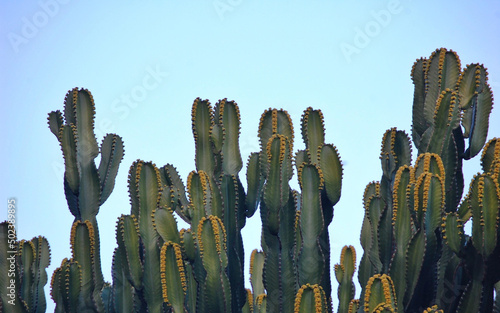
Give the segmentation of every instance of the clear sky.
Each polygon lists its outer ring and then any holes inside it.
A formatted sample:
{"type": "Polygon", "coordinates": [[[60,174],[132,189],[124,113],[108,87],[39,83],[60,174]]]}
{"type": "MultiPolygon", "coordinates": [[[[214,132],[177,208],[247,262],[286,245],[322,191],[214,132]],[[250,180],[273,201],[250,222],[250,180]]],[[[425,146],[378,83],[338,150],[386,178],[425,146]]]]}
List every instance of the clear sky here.
{"type": "MultiPolygon", "coordinates": [[[[325,116],[326,142],[336,145],[344,163],[344,176],[341,201],[336,205],[334,219],[330,227],[332,255],[332,264],[337,263],[343,245],[355,245],[359,260],[362,254],[359,237],[363,215],[362,196],[366,184],[382,177],[379,158],[381,138],[385,130],[392,127],[411,132],[411,109],[414,91],[409,72],[415,59],[429,56],[436,48],[445,47],[458,53],[463,65],[482,62],[489,70],[493,93],[500,93],[500,1],[414,1],[406,0],[374,1],[270,1],[228,0],[202,1],[101,1],[42,0],[38,1],[2,1],[0,5],[0,81],[1,127],[0,198],[0,221],[7,218],[7,198],[17,198],[18,239],[30,239],[38,234],[47,237],[52,251],[51,265],[48,270],[49,279],[64,257],[70,257],[69,234],[73,217],[68,210],[63,190],[63,160],[59,144],[47,126],[47,114],[53,110],[62,110],[65,93],[73,87],[89,88],[96,102],[96,132],[99,143],[105,133],[115,133],[123,137],[126,152],[118,174],[114,191],[98,214],[103,272],[107,280],[111,282],[111,258],[115,245],[115,225],[117,217],[130,212],[127,184],[128,169],[135,159],[152,161],[159,166],[169,163],[176,165],[185,183],[189,171],[194,169],[194,149],[190,118],[191,106],[195,98],[209,99],[213,104],[226,97],[239,103],[241,115],[240,147],[245,161],[249,153],[259,149],[257,131],[260,116],[268,107],[283,108],[290,113],[296,132],[295,148],[303,148],[300,133],[300,115],[309,106],[321,109],[325,116]]],[[[243,233],[246,250],[246,265],[251,250],[260,246],[260,218],[257,214],[248,221],[243,233]]],[[[500,135],[500,109],[494,108],[490,118],[489,138],[500,135]]],[[[466,185],[479,169],[479,157],[466,163],[466,185]]],[[[333,302],[337,307],[336,284],[333,280],[333,302]]],[[[48,299],[48,312],[53,310],[52,300],[48,299]]],[[[246,186],[244,169],[239,175],[246,186]]],[[[292,185],[297,188],[295,175],[292,185]]]]}

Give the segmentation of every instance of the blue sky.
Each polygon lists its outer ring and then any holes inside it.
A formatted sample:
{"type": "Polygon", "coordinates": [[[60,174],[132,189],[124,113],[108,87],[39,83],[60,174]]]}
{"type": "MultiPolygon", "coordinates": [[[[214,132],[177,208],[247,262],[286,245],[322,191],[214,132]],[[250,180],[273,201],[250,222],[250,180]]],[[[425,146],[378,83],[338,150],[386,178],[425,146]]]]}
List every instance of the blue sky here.
{"type": "MultiPolygon", "coordinates": [[[[326,142],[336,144],[345,165],[341,201],[336,205],[334,219],[330,227],[332,254],[332,264],[338,262],[342,245],[354,245],[358,253],[358,263],[362,253],[359,236],[363,216],[362,195],[366,184],[381,177],[379,157],[382,135],[387,128],[396,127],[410,134],[413,90],[409,72],[415,59],[429,56],[436,48],[445,47],[458,53],[463,65],[482,62],[488,69],[493,93],[500,92],[500,0],[423,2],[405,0],[375,1],[259,1],[237,0],[195,1],[108,1],[41,0],[35,1],[5,1],[1,2],[0,37],[0,101],[2,108],[1,134],[0,193],[5,209],[0,209],[0,221],[7,216],[7,198],[17,198],[18,237],[28,239],[41,234],[48,238],[52,253],[52,263],[48,270],[49,279],[64,257],[69,257],[69,233],[73,217],[68,210],[63,191],[63,160],[59,144],[47,127],[46,117],[49,111],[62,109],[65,92],[74,87],[89,88],[96,102],[96,132],[99,143],[105,133],[115,133],[123,137],[126,150],[112,195],[102,207],[98,216],[101,240],[101,256],[105,278],[111,282],[111,257],[115,244],[115,224],[117,217],[130,212],[126,180],[129,167],[136,158],[155,162],[159,167],[169,162],[177,167],[184,181],[194,166],[194,146],[191,130],[190,111],[194,98],[201,97],[215,103],[224,97],[239,103],[241,115],[240,147],[245,160],[250,152],[258,150],[257,128],[260,116],[268,107],[284,108],[291,114],[296,133],[295,149],[303,147],[300,134],[300,115],[309,106],[321,109],[325,118],[326,142]]],[[[260,246],[260,220],[257,214],[248,221],[243,233],[247,253],[260,246]]],[[[490,120],[489,138],[500,135],[500,111],[494,107],[490,120]]],[[[479,157],[465,163],[466,183],[479,169],[479,157]]],[[[336,307],[336,282],[332,282],[336,307]]],[[[54,308],[49,299],[49,313],[54,308]]],[[[296,175],[292,181],[296,189],[296,175]]]]}

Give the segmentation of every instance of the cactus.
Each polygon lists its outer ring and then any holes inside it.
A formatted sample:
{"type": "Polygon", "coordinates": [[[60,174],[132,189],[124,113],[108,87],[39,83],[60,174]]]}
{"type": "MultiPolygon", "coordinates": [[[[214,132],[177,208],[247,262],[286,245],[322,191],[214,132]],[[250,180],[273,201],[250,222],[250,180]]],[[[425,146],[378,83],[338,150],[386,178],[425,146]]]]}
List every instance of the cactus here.
{"type": "Polygon", "coordinates": [[[492,107],[492,95],[487,80],[487,72],[482,65],[469,65],[462,72],[459,57],[452,51],[438,49],[427,59],[416,60],[412,70],[412,78],[415,85],[413,112],[412,139],[418,150],[417,160],[411,165],[409,140],[403,132],[393,129],[386,131],[382,141],[382,180],[367,185],[364,196],[365,214],[361,236],[361,243],[365,253],[361,259],[359,277],[365,307],[375,308],[370,303],[366,305],[369,279],[378,275],[390,275],[398,303],[392,303],[393,309],[408,312],[422,311],[427,306],[426,312],[439,311],[431,306],[436,303],[443,312],[490,312],[493,304],[493,286],[498,280],[498,265],[490,257],[499,258],[497,241],[499,212],[498,174],[498,151],[496,139],[486,144],[482,159],[484,173],[476,175],[471,184],[469,194],[462,200],[463,186],[462,162],[478,154],[486,142],[489,115],[492,107]],[[464,224],[472,217],[472,236],[464,235],[464,224]],[[469,138],[469,144],[466,148],[464,138],[469,138]]]}
{"type": "Polygon", "coordinates": [[[301,122],[301,130],[306,149],[297,151],[295,158],[301,193],[291,189],[289,182],[293,174],[291,154],[293,150],[293,125],[287,112],[283,110],[269,109],[262,114],[259,126],[259,134],[261,151],[250,155],[247,170],[248,192],[247,202],[253,208],[259,205],[263,228],[263,237],[262,244],[265,256],[264,269],[264,286],[267,292],[267,312],[290,312],[295,309],[292,304],[300,288],[307,285],[319,285],[327,298],[327,311],[331,311],[330,257],[328,227],[333,217],[333,207],[340,199],[342,172],[342,165],[336,149],[333,145],[324,143],[324,128],[322,112],[309,107],[304,112],[301,122]]]}
{"type": "MultiPolygon", "coordinates": [[[[173,164],[157,167],[154,163],[137,160],[130,167],[128,180],[131,214],[119,216],[116,226],[116,248],[113,255],[112,284],[103,282],[100,265],[97,215],[100,206],[110,195],[123,153],[121,137],[107,134],[99,149],[93,132],[94,104],[89,91],[74,88],[66,95],[64,116],[58,111],[49,113],[49,127],[59,140],[65,161],[64,189],[70,211],[75,217],[71,231],[71,258],[63,260],[52,276],[51,293],[59,312],[332,312],[329,231],[335,207],[341,196],[342,164],[335,145],[325,143],[324,117],[319,109],[307,108],[301,118],[301,133],[306,149],[294,151],[294,127],[286,110],[269,109],[262,114],[259,125],[260,151],[249,154],[246,171],[247,191],[238,176],[243,166],[239,147],[240,115],[237,103],[223,99],[212,106],[208,100],[195,99],[192,107],[191,118],[195,149],[195,169],[189,173],[185,185],[173,164]],[[262,219],[261,251],[255,250],[250,255],[250,289],[246,289],[243,280],[244,254],[241,230],[258,208],[262,219]],[[300,190],[289,187],[296,169],[300,190]],[[177,216],[189,224],[189,228],[178,230],[177,216]],[[101,152],[99,168],[93,161],[101,152]]],[[[489,115],[494,101],[483,65],[472,64],[461,70],[459,57],[452,51],[438,49],[429,58],[416,61],[411,73],[415,88],[411,137],[419,154],[413,164],[410,137],[403,131],[392,128],[384,133],[380,154],[382,173],[381,181],[368,183],[363,196],[364,216],[360,239],[364,252],[359,265],[358,279],[362,287],[360,299],[354,299],[353,277],[356,267],[356,252],[352,246],[345,246],[333,271],[338,284],[339,312],[493,312],[499,310],[500,252],[500,139],[493,139],[486,143],[489,115]],[[462,199],[464,185],[461,164],[483,150],[481,161],[482,171],[473,178],[467,195],[462,199]],[[464,234],[464,225],[472,222],[472,235],[464,234]]],[[[43,289],[45,268],[48,264],[48,245],[42,237],[17,243],[15,291],[19,312],[41,310],[44,306],[43,289]]],[[[2,224],[2,245],[7,246],[7,225],[2,224]]],[[[0,305],[4,308],[8,298],[2,294],[0,305]]],[[[7,271],[7,264],[1,260],[0,267],[7,271]]],[[[9,283],[1,279],[2,289],[9,283]]]]}
{"type": "Polygon", "coordinates": [[[355,287],[352,279],[356,268],[356,255],[355,250],[353,246],[344,246],[342,250],[341,255],[340,263],[335,265],[334,268],[336,278],[339,285],[338,290],[339,306],[337,312],[342,313],[348,313],[352,308],[351,302],[354,298],[355,294],[355,287]]]}
{"type": "Polygon", "coordinates": [[[79,257],[69,264],[78,264],[81,268],[84,287],[79,301],[80,309],[86,308],[100,311],[104,311],[104,304],[101,297],[101,292],[104,287],[104,281],[101,268],[98,227],[96,217],[100,207],[107,199],[113,190],[115,178],[124,153],[122,138],[113,134],[106,135],[99,148],[94,133],[94,123],[95,107],[93,97],[88,90],[75,88],[67,92],[64,103],[64,116],[59,110],[49,113],[48,120],[49,128],[59,141],[65,162],[64,189],[69,209],[75,218],[73,226],[87,224],[76,228],[87,227],[87,232],[93,238],[74,238],[73,231],[71,240],[79,240],[90,243],[88,252],[92,251],[92,254],[84,254],[79,246],[73,246],[73,254],[79,257]],[[100,152],[101,156],[99,167],[93,162],[100,152]],[[89,295],[85,292],[92,292],[91,298],[85,298],[89,295]]]}
{"type": "Polygon", "coordinates": [[[0,281],[0,285],[3,290],[0,297],[0,308],[2,312],[45,312],[46,308],[46,302],[44,288],[47,282],[47,276],[46,269],[50,264],[50,247],[45,237],[40,236],[32,238],[30,241],[23,240],[17,241],[14,225],[6,221],[0,224],[0,272],[4,274],[0,281]]]}

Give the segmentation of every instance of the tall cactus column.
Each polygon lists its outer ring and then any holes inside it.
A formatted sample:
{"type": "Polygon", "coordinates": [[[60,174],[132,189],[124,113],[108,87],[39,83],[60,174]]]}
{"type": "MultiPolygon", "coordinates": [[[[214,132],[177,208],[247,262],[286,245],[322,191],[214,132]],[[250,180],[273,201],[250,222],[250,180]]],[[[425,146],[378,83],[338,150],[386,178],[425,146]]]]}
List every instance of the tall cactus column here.
{"type": "MultiPolygon", "coordinates": [[[[85,283],[91,291],[93,300],[91,306],[102,311],[103,307],[101,293],[104,283],[101,267],[99,241],[99,235],[96,217],[100,207],[107,199],[113,190],[115,178],[124,153],[122,138],[113,134],[106,135],[99,148],[94,133],[94,123],[95,107],[93,98],[88,90],[74,88],[67,93],[64,103],[64,116],[59,110],[49,113],[48,120],[49,128],[59,141],[65,162],[64,189],[69,209],[75,218],[73,228],[81,228],[77,225],[86,225],[87,233],[92,238],[74,238],[72,233],[72,243],[76,240],[83,240],[89,243],[92,254],[83,254],[79,252],[80,246],[75,246],[73,253],[78,256],[79,260],[74,260],[81,266],[89,266],[93,268],[81,268],[85,272],[89,270],[92,274],[85,283]],[[94,161],[101,152],[101,159],[98,168],[94,161]]],[[[79,232],[74,232],[74,236],[78,236],[79,232]]]]}
{"type": "MultiPolygon", "coordinates": [[[[265,297],[254,295],[257,299],[265,299],[267,312],[291,312],[295,310],[306,311],[312,309],[331,311],[330,254],[328,227],[333,217],[333,207],[338,201],[340,197],[342,170],[341,162],[335,147],[324,143],[324,132],[323,117],[320,111],[309,108],[303,113],[301,129],[306,148],[296,153],[295,160],[301,192],[290,189],[289,182],[293,174],[292,160],[293,142],[293,125],[287,112],[283,110],[271,109],[264,111],[259,126],[259,136],[261,144],[261,151],[250,155],[247,170],[248,191],[247,203],[252,209],[260,205],[262,224],[262,244],[265,257],[263,272],[263,283],[267,293],[265,297]],[[324,297],[324,301],[310,302],[311,297],[324,297]]],[[[257,301],[255,307],[260,307],[257,301]]]]}

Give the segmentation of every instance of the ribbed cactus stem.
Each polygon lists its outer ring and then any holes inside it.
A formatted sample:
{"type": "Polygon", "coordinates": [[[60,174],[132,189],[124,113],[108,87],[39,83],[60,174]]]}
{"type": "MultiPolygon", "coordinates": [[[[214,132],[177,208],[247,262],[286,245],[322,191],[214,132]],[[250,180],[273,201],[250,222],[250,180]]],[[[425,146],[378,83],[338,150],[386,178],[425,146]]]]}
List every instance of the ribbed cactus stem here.
{"type": "Polygon", "coordinates": [[[322,287],[317,284],[308,284],[310,283],[304,285],[299,289],[295,298],[294,313],[302,313],[311,312],[320,313],[324,313],[328,312],[328,305],[326,297],[322,287]]]}

